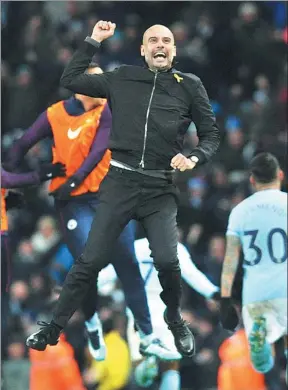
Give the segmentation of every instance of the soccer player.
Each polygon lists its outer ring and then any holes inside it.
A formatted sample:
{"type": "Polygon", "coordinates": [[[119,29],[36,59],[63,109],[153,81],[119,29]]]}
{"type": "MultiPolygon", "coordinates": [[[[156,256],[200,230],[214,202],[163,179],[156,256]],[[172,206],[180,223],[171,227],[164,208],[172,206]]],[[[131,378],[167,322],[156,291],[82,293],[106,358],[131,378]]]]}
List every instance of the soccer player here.
{"type": "MultiPolygon", "coordinates": [[[[145,285],[145,289],[148,301],[154,332],[164,343],[170,349],[176,351],[172,334],[168,330],[162,315],[165,306],[160,297],[161,287],[153,262],[148,240],[145,238],[136,240],[134,244],[137,258],[145,285]]],[[[212,284],[209,280],[194,264],[189,253],[183,244],[178,243],[177,249],[181,270],[181,274],[183,279],[189,286],[208,299],[218,299],[220,296],[218,287],[212,284]]],[[[138,385],[147,387],[151,385],[158,373],[158,364],[155,358],[151,357],[144,360],[137,367],[135,373],[135,378],[138,385]]],[[[165,366],[161,381],[160,390],[181,390],[180,381],[179,364],[176,360],[172,362],[161,363],[165,366]]],[[[128,318],[127,337],[129,344],[132,361],[136,364],[143,359],[139,353],[139,337],[135,334],[134,319],[130,310],[127,310],[128,318]]],[[[105,290],[105,286],[110,284],[116,281],[117,277],[111,264],[99,273],[99,290],[105,290]]],[[[177,360],[182,358],[180,353],[177,360]]]]}
{"type": "Polygon", "coordinates": [[[58,176],[65,176],[65,167],[59,163],[54,164],[44,164],[36,171],[24,173],[14,173],[6,171],[2,166],[1,169],[1,296],[2,300],[1,305],[1,314],[2,336],[4,336],[4,331],[6,327],[6,323],[8,314],[8,301],[7,297],[11,276],[9,252],[9,239],[8,226],[7,209],[19,206],[21,198],[19,193],[11,192],[8,189],[22,188],[28,186],[40,184],[42,182],[58,176]]]}
{"type": "MultiPolygon", "coordinates": [[[[67,171],[67,177],[52,179],[50,186],[50,192],[55,198],[55,205],[60,221],[64,238],[73,258],[77,259],[83,251],[92,222],[95,216],[94,225],[98,223],[97,213],[98,207],[98,189],[109,168],[111,153],[107,148],[112,122],[111,113],[105,99],[76,94],[70,99],[56,103],[47,109],[12,147],[7,158],[7,165],[13,168],[17,167],[28,150],[37,142],[48,137],[53,138],[53,161],[65,164],[67,171]]],[[[143,353],[160,355],[165,359],[171,360],[175,354],[162,347],[160,342],[154,338],[151,323],[144,286],[139,267],[136,260],[134,248],[134,231],[133,226],[130,222],[124,229],[111,256],[112,261],[123,287],[127,303],[133,312],[142,336],[141,346],[143,353]]],[[[106,350],[102,335],[98,333],[97,329],[101,329],[97,312],[97,281],[95,277],[87,294],[82,307],[86,320],[85,324],[88,332],[88,344],[91,355],[97,360],[105,360],[106,350]]],[[[90,74],[103,74],[101,69],[96,63],[91,63],[85,73],[90,74]]]]}
{"type": "Polygon", "coordinates": [[[282,337],[285,339],[286,356],[287,354],[287,194],[281,191],[281,182],[284,175],[276,158],[269,153],[262,153],[255,156],[250,164],[250,183],[256,192],[236,206],[230,214],[227,232],[227,247],[222,271],[221,286],[222,307],[221,312],[222,322],[227,321],[227,315],[231,315],[231,294],[232,288],[242,249],[244,256],[243,264],[244,270],[242,301],[242,314],[245,330],[249,341],[251,360],[255,370],[261,373],[268,373],[274,365],[273,344],[282,337]]]}
{"type": "Polygon", "coordinates": [[[181,292],[181,272],[177,255],[177,191],[172,179],[174,169],[182,171],[195,169],[196,164],[206,163],[218,149],[220,142],[220,133],[205,89],[200,79],[194,75],[182,73],[173,68],[172,64],[177,51],[172,33],[166,26],[154,25],[145,31],[141,48],[141,54],[147,66],[122,66],[112,72],[95,75],[85,74],[86,68],[103,41],[114,35],[116,25],[109,21],[98,21],[94,27],[91,37],[87,37],[79,49],[75,53],[61,76],[61,85],[76,93],[107,98],[113,114],[113,121],[109,145],[112,155],[109,171],[102,183],[99,192],[99,206],[97,210],[97,220],[92,225],[84,251],[68,273],[56,307],[53,313],[52,321],[28,339],[28,346],[37,349],[56,342],[60,334],[75,311],[82,303],[90,287],[91,282],[100,271],[109,264],[111,248],[130,219],[137,219],[145,229],[152,249],[152,254],[162,287],[161,298],[166,306],[164,314],[167,325],[173,334],[178,351],[184,356],[192,357],[195,350],[193,334],[182,317],[180,308],[181,292]],[[196,124],[199,141],[197,146],[187,157],[183,155],[184,136],[192,120],[196,124]]]}

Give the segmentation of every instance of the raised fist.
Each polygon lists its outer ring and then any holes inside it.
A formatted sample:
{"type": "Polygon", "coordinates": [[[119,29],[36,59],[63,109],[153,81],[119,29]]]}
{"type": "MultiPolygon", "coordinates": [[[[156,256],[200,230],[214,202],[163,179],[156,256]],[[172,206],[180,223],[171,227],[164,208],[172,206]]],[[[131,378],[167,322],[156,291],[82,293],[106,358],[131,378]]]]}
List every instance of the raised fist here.
{"type": "Polygon", "coordinates": [[[100,20],[102,21],[98,21],[94,27],[93,30],[91,37],[93,39],[97,41],[97,42],[101,42],[106,39],[112,36],[113,36],[116,26],[116,24],[111,22],[112,21],[104,21],[100,20]]]}

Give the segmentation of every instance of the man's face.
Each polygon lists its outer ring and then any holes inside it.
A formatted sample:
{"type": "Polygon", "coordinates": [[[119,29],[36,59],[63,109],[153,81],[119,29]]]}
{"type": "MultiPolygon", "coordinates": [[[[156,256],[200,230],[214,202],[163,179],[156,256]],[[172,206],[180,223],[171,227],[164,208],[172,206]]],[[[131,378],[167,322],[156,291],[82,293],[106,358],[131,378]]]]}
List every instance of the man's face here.
{"type": "Polygon", "coordinates": [[[163,70],[170,69],[172,65],[173,59],[176,54],[176,48],[174,42],[174,38],[172,33],[167,27],[160,25],[156,25],[151,27],[144,33],[143,38],[143,43],[141,46],[141,56],[143,56],[148,66],[152,70],[163,70]]]}

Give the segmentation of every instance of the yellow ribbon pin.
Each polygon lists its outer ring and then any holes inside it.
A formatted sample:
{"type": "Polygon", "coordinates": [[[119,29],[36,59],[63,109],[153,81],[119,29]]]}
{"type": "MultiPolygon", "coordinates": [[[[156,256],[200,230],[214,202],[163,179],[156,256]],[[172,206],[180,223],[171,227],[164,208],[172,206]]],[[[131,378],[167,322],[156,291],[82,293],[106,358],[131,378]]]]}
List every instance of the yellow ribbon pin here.
{"type": "Polygon", "coordinates": [[[174,73],[174,76],[178,83],[179,83],[184,79],[178,75],[179,74],[174,73]]]}

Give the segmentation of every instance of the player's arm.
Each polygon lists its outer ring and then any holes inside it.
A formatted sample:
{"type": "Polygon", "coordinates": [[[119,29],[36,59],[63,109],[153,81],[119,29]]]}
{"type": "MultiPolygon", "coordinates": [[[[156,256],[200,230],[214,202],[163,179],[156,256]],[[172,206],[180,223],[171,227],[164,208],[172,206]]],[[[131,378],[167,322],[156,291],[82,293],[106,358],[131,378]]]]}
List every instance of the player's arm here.
{"type": "Polygon", "coordinates": [[[16,173],[8,172],[1,167],[1,187],[6,189],[10,189],[21,188],[33,185],[36,185],[42,182],[42,181],[49,180],[54,177],[61,176],[65,176],[65,167],[60,163],[55,164],[44,164],[39,167],[37,171],[33,171],[25,173],[16,173]]]}
{"type": "Polygon", "coordinates": [[[39,176],[37,172],[17,173],[8,172],[1,168],[1,188],[7,189],[11,189],[24,187],[32,185],[39,184],[40,182],[39,176]]]}
{"type": "Polygon", "coordinates": [[[226,250],[223,265],[221,277],[221,298],[231,298],[232,294],[232,289],[235,277],[237,271],[240,258],[241,244],[239,237],[235,235],[226,235],[226,250]]]}
{"type": "Polygon", "coordinates": [[[98,164],[102,159],[108,147],[108,144],[112,122],[112,118],[110,110],[107,104],[106,105],[101,116],[99,123],[99,127],[88,155],[79,168],[70,178],[53,193],[59,199],[65,199],[70,196],[71,192],[75,190],[83,181],[93,170],[98,164]]]}
{"type": "Polygon", "coordinates": [[[180,264],[182,277],[189,286],[195,290],[200,294],[207,298],[211,298],[215,293],[219,291],[218,287],[213,284],[195,265],[192,260],[188,251],[183,245],[179,243],[178,246],[178,256],[180,264]]]}
{"type": "Polygon", "coordinates": [[[234,306],[231,298],[232,296],[232,289],[240,258],[241,245],[240,234],[242,228],[240,224],[243,219],[243,215],[241,215],[241,204],[235,207],[230,214],[226,236],[226,248],[221,277],[221,294],[220,317],[221,322],[223,327],[228,330],[234,331],[238,324],[239,320],[237,311],[234,306]]]}
{"type": "Polygon", "coordinates": [[[108,105],[106,104],[101,116],[98,129],[89,153],[85,160],[79,168],[74,174],[78,181],[82,182],[93,170],[98,164],[102,159],[108,147],[108,143],[112,124],[112,119],[111,112],[108,105]]]}
{"type": "Polygon", "coordinates": [[[20,164],[24,157],[31,148],[40,141],[48,137],[53,137],[52,131],[47,115],[47,111],[45,111],[39,115],[35,122],[27,129],[22,137],[14,143],[8,152],[7,156],[4,163],[5,168],[11,171],[17,168],[20,164]]]}

